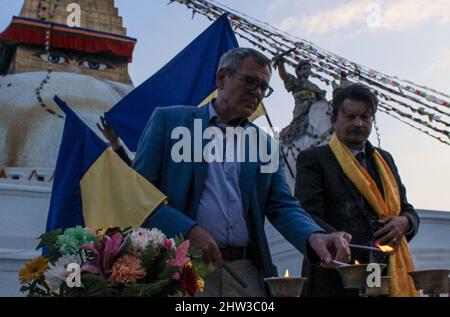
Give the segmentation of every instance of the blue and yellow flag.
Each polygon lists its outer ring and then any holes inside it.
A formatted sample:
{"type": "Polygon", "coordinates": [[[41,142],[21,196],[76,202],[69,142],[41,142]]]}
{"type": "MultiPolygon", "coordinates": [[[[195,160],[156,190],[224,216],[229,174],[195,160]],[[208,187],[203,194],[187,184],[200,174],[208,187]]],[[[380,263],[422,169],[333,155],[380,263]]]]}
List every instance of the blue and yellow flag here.
{"type": "Polygon", "coordinates": [[[177,105],[198,106],[210,100],[216,90],[216,72],[221,56],[229,50],[238,46],[237,40],[226,15],[223,15],[166,65],[155,74],[126,96],[106,114],[106,118],[130,150],[135,152],[141,134],[155,107],[161,107],[177,105]]]}
{"type": "Polygon", "coordinates": [[[139,227],[152,212],[165,201],[166,197],[154,186],[130,167],[85,124],[70,108],[64,101],[55,96],[55,101],[66,114],[65,124],[57,161],[46,230],[48,232],[60,228],[64,229],[72,226],[80,225],[98,229],[110,227],[139,227]]]}

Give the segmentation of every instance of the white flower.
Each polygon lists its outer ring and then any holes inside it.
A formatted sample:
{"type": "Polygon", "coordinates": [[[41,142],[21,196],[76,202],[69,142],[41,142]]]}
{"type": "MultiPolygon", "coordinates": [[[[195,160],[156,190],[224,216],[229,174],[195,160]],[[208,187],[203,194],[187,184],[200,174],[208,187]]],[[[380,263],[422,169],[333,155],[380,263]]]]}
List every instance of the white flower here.
{"type": "Polygon", "coordinates": [[[166,236],[159,230],[155,228],[154,228],[150,230],[150,241],[154,242],[156,245],[160,245],[162,244],[164,239],[166,236]]]}
{"type": "Polygon", "coordinates": [[[144,251],[146,247],[149,242],[153,242],[155,245],[160,246],[163,244],[165,236],[160,230],[154,228],[150,230],[145,228],[139,228],[130,233],[130,238],[133,250],[138,253],[144,251]]]}
{"type": "Polygon", "coordinates": [[[52,291],[58,290],[62,284],[66,282],[67,277],[73,272],[71,271],[67,271],[67,266],[72,263],[79,264],[81,267],[82,261],[80,255],[63,255],[53,264],[49,263],[48,267],[49,267],[48,271],[45,274],[45,279],[49,286],[52,291]]]}

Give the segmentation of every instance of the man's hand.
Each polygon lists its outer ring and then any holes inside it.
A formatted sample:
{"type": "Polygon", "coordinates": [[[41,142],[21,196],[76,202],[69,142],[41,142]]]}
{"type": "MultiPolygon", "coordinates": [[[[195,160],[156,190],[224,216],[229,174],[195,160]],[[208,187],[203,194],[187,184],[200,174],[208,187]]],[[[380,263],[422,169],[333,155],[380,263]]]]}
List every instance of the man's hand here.
{"type": "Polygon", "coordinates": [[[308,240],[311,247],[317,254],[323,262],[322,266],[326,268],[335,268],[337,265],[332,262],[334,260],[347,263],[351,261],[351,255],[350,251],[349,244],[352,238],[351,235],[345,232],[337,232],[329,234],[319,233],[315,233],[311,234],[308,240]]]}
{"type": "Polygon", "coordinates": [[[212,263],[215,268],[221,268],[223,265],[223,260],[218,246],[214,239],[208,232],[198,225],[195,225],[186,237],[190,242],[193,246],[199,249],[203,252],[203,261],[206,263],[212,263]]]}
{"type": "Polygon", "coordinates": [[[98,128],[110,143],[113,149],[113,150],[117,150],[120,146],[120,142],[119,139],[111,125],[108,124],[103,116],[100,116],[101,122],[101,127],[98,122],[97,124],[96,124],[98,128]]]}
{"type": "Polygon", "coordinates": [[[377,239],[377,242],[382,245],[388,244],[395,248],[397,248],[400,244],[404,235],[410,230],[411,226],[410,222],[408,218],[404,216],[399,216],[395,217],[387,217],[378,221],[384,226],[374,233],[374,238],[377,239]]]}

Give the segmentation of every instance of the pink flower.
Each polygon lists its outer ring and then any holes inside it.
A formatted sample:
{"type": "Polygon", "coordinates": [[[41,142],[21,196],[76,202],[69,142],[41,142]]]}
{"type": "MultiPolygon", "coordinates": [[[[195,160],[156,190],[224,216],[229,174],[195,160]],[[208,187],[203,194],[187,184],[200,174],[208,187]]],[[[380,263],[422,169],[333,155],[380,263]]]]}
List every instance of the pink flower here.
{"type": "Polygon", "coordinates": [[[146,273],[142,266],[142,261],[135,256],[125,255],[117,260],[114,265],[112,269],[112,273],[111,277],[115,282],[124,284],[125,283],[136,283],[140,279],[145,278],[146,273]]]}
{"type": "Polygon", "coordinates": [[[178,247],[176,251],[176,255],[175,259],[171,259],[167,261],[167,264],[172,266],[183,267],[191,260],[186,256],[189,248],[189,240],[186,240],[178,247]]]}
{"type": "Polygon", "coordinates": [[[161,243],[162,247],[168,250],[170,250],[174,248],[175,247],[175,243],[171,239],[167,239],[167,237],[164,237],[161,243]]]}
{"type": "Polygon", "coordinates": [[[88,262],[83,265],[82,268],[83,271],[102,275],[106,277],[110,274],[113,264],[116,259],[122,251],[124,244],[123,238],[121,233],[117,232],[111,236],[105,235],[104,236],[99,248],[92,244],[87,244],[82,247],[85,249],[91,250],[94,253],[96,257],[95,261],[88,262]]]}

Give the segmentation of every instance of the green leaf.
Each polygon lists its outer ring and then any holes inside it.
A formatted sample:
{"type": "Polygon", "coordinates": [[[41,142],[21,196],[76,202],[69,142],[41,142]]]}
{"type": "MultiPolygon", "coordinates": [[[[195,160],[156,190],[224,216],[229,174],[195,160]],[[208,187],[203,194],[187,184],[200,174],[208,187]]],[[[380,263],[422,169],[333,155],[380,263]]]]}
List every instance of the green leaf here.
{"type": "Polygon", "coordinates": [[[167,259],[169,259],[171,254],[168,250],[162,250],[158,247],[151,243],[149,243],[140,258],[147,273],[147,275],[144,279],[145,282],[151,282],[157,279],[159,274],[165,269],[166,265],[167,259]]]}
{"type": "Polygon", "coordinates": [[[82,283],[82,287],[78,288],[70,288],[65,284],[63,284],[62,291],[63,289],[62,296],[67,297],[112,297],[118,295],[118,291],[113,284],[104,279],[103,277],[96,274],[88,273],[83,273],[81,279],[82,283]]]}
{"type": "Polygon", "coordinates": [[[195,259],[202,259],[203,252],[200,249],[190,246],[189,250],[188,254],[189,253],[190,258],[194,260],[195,259]]]}
{"type": "Polygon", "coordinates": [[[54,231],[42,234],[38,239],[40,239],[41,240],[36,249],[37,250],[44,247],[53,248],[56,243],[56,242],[58,238],[60,234],[61,236],[62,230],[60,229],[59,229],[54,230],[54,231]]]}
{"type": "Polygon", "coordinates": [[[106,280],[102,277],[98,275],[94,274],[85,274],[82,279],[83,285],[86,291],[86,295],[90,297],[109,297],[117,295],[117,291],[114,287],[114,285],[106,280]]]}
{"type": "Polygon", "coordinates": [[[176,236],[174,239],[176,247],[179,247],[185,240],[183,236],[176,236]]]}
{"type": "Polygon", "coordinates": [[[127,251],[132,249],[132,242],[129,236],[125,238],[125,240],[123,250],[127,251]]]}
{"type": "Polygon", "coordinates": [[[20,291],[22,292],[26,292],[30,290],[30,287],[28,285],[24,285],[20,287],[20,291]]]}
{"type": "Polygon", "coordinates": [[[179,271],[179,268],[175,266],[168,266],[170,265],[166,266],[160,274],[159,273],[158,279],[171,279],[175,273],[179,271]]]}
{"type": "Polygon", "coordinates": [[[56,246],[56,242],[62,231],[61,229],[56,229],[54,231],[42,234],[38,239],[42,239],[36,248],[36,250],[43,248],[47,248],[48,249],[48,253],[45,257],[51,262],[55,262],[61,255],[58,248],[56,246]]]}
{"type": "Polygon", "coordinates": [[[123,289],[120,296],[129,297],[152,297],[156,296],[160,297],[174,295],[178,293],[178,282],[171,279],[166,279],[164,280],[160,280],[152,283],[140,284],[132,284],[123,289]]]}

